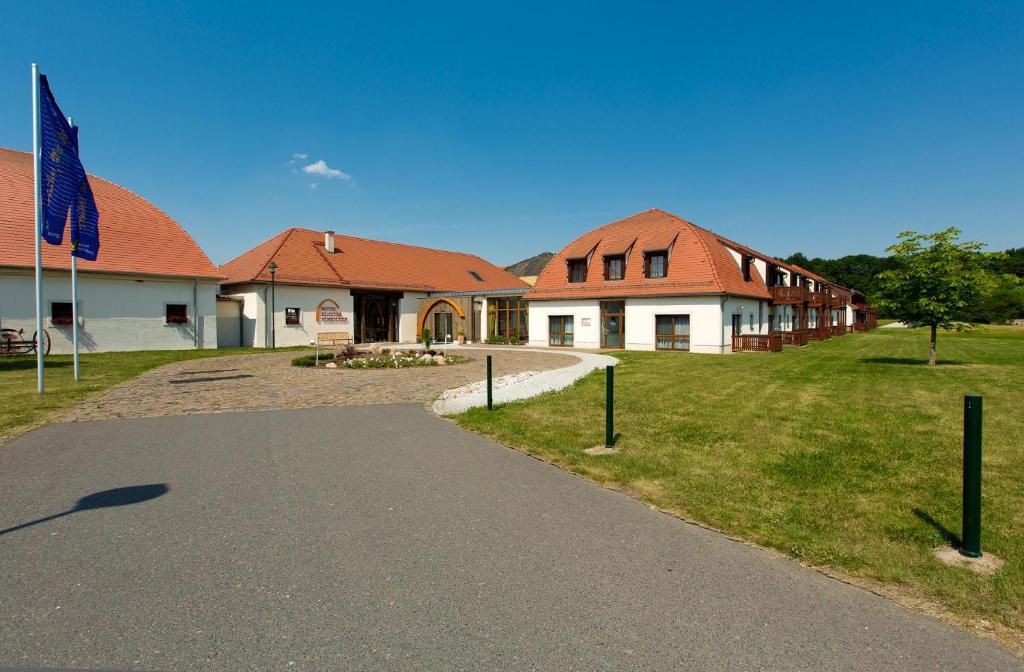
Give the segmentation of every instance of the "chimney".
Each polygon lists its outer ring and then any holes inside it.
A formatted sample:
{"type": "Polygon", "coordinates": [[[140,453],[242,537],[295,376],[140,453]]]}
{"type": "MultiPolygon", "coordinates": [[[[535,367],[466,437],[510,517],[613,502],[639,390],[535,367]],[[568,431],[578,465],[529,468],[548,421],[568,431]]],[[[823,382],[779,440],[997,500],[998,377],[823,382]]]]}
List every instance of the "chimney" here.
{"type": "Polygon", "coordinates": [[[324,234],[324,239],[325,249],[327,253],[333,254],[335,251],[335,235],[333,230],[326,230],[324,234]]]}

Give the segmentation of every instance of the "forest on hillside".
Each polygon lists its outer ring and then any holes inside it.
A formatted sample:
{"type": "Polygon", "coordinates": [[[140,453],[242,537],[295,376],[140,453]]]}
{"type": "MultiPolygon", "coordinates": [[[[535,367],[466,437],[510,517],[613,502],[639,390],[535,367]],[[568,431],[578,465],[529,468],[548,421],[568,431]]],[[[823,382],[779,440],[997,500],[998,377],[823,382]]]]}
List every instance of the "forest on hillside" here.
{"type": "MultiPolygon", "coordinates": [[[[983,265],[988,272],[989,286],[982,300],[969,309],[969,321],[985,323],[1000,323],[1017,318],[1024,318],[1024,247],[1009,249],[1000,253],[981,253],[983,265]]],[[[855,289],[865,294],[869,301],[876,304],[879,297],[879,285],[877,274],[894,268],[895,262],[892,257],[882,257],[865,254],[848,255],[835,259],[809,258],[799,251],[781,260],[802,267],[845,287],[855,289]]]]}

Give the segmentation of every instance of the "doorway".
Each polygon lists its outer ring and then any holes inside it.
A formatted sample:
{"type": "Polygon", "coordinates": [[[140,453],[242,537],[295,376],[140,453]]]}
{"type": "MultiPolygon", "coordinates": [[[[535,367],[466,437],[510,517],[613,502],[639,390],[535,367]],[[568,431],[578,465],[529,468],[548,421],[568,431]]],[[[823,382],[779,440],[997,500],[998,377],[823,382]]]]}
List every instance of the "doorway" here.
{"type": "Polygon", "coordinates": [[[434,312],[434,329],[433,340],[443,342],[450,342],[454,336],[453,323],[453,313],[449,312],[434,312]]]}
{"type": "Polygon", "coordinates": [[[624,330],[625,316],[624,311],[625,301],[607,301],[600,304],[601,312],[601,347],[608,349],[624,349],[624,330]]]}
{"type": "Polygon", "coordinates": [[[355,331],[353,335],[356,343],[385,342],[394,342],[398,340],[398,306],[402,293],[367,293],[352,291],[353,299],[355,323],[355,331]]]}

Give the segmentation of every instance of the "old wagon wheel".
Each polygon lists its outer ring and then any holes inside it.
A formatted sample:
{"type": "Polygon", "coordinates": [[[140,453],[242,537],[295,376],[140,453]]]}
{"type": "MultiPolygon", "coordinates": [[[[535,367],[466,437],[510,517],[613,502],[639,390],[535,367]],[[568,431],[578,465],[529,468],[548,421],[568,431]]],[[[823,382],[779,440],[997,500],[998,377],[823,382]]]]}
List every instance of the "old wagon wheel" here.
{"type": "Polygon", "coordinates": [[[33,351],[37,346],[44,356],[49,354],[51,346],[51,341],[47,331],[44,329],[40,332],[35,332],[33,335],[33,351]],[[37,334],[41,334],[41,339],[36,338],[37,334]]]}

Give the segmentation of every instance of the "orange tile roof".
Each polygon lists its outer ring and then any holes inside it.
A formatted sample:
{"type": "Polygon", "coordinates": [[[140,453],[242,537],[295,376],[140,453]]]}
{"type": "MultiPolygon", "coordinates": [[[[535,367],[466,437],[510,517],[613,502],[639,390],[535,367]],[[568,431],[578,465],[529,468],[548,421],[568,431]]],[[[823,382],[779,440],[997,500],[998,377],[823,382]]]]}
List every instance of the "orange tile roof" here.
{"type": "Polygon", "coordinates": [[[724,294],[769,299],[770,295],[756,267],[751,265],[751,281],[744,281],[741,269],[718,235],[662,210],[651,209],[589,231],[571,243],[549,263],[526,298],[535,300],[565,298],[609,298],[706,294],[724,294]],[[622,253],[623,241],[634,241],[627,258],[624,280],[606,281],[603,277],[603,255],[622,253]],[[667,277],[659,279],[644,278],[644,252],[663,249],[671,244],[667,277]],[[568,283],[567,259],[579,256],[579,251],[590,249],[597,245],[590,264],[586,282],[568,283]]]}
{"type": "MultiPolygon", "coordinates": [[[[207,278],[218,279],[221,274],[186,231],[165,213],[138,195],[106,180],[90,174],[89,178],[100,215],[100,249],[97,261],[77,260],[80,271],[106,272],[207,278]]],[[[35,264],[34,251],[34,206],[33,161],[31,153],[0,148],[0,266],[33,268],[35,264]]],[[[60,247],[42,243],[42,263],[46,269],[70,269],[70,242],[66,231],[64,242],[60,247]]]]}
{"type": "Polygon", "coordinates": [[[281,283],[432,292],[490,291],[529,288],[528,284],[504,270],[474,255],[341,235],[335,235],[335,253],[327,253],[322,232],[299,228],[290,228],[221,266],[221,271],[227,277],[223,284],[270,281],[268,266],[272,259],[277,265],[276,280],[281,283]]]}

